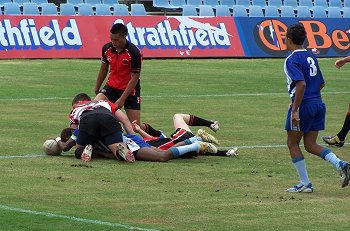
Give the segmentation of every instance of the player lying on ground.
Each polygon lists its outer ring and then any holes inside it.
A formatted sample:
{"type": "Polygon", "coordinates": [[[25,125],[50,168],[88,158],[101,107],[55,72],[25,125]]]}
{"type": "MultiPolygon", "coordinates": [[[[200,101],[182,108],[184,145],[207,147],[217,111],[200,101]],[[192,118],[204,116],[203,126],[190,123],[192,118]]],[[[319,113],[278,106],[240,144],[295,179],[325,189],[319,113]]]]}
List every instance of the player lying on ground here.
{"type": "MultiPolygon", "coordinates": [[[[217,121],[213,122],[193,115],[187,114],[175,114],[173,117],[173,123],[175,130],[175,132],[171,134],[171,138],[158,137],[154,137],[148,134],[139,127],[135,120],[131,123],[135,132],[140,134],[148,144],[159,148],[165,150],[173,146],[183,145],[182,142],[192,142],[196,140],[201,141],[207,142],[215,144],[219,144],[218,140],[213,136],[208,133],[202,129],[199,129],[195,136],[188,125],[195,126],[205,126],[209,127],[214,131],[219,130],[219,124],[217,121]]],[[[233,156],[237,155],[237,148],[226,150],[219,150],[215,153],[208,153],[205,155],[226,156],[233,156]]]]}

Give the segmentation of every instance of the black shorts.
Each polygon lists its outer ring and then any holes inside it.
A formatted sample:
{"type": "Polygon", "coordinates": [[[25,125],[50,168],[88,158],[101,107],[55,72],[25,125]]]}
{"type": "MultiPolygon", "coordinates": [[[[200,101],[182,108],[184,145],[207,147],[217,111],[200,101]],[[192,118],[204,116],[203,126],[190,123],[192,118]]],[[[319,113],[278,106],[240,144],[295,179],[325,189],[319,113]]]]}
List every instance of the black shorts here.
{"type": "MultiPolygon", "coordinates": [[[[141,109],[140,105],[141,101],[140,96],[140,91],[138,88],[136,91],[136,89],[132,91],[132,92],[127,98],[125,101],[124,108],[124,109],[128,109],[139,110],[141,109]]],[[[115,89],[107,85],[106,85],[101,89],[100,93],[104,94],[110,102],[115,102],[120,98],[124,91],[122,90],[115,89]]]]}
{"type": "Polygon", "coordinates": [[[79,126],[79,133],[77,139],[77,144],[84,146],[88,144],[96,144],[97,140],[101,140],[107,146],[114,143],[118,143],[123,141],[122,136],[122,129],[120,124],[116,118],[108,109],[102,108],[96,108],[96,109],[86,112],[82,114],[79,126]]]}

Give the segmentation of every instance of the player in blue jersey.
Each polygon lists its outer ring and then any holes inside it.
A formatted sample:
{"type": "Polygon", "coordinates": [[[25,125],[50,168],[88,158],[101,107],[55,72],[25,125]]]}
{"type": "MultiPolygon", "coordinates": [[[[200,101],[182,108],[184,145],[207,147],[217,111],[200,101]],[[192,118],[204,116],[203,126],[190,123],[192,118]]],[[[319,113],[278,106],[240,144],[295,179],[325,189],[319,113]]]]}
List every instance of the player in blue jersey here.
{"type": "Polygon", "coordinates": [[[319,131],[325,129],[325,117],[326,109],[322,99],[320,91],[324,86],[324,80],[315,56],[303,48],[302,46],[306,38],[306,32],[304,27],[300,24],[296,24],[291,26],[287,29],[285,41],[287,49],[292,52],[286,59],[284,65],[284,71],[286,76],[288,92],[292,101],[289,108],[286,120],[285,129],[287,132],[287,143],[292,161],[299,175],[300,183],[293,187],[286,190],[288,192],[302,192],[309,193],[313,192],[313,186],[309,179],[303,154],[300,148],[300,141],[303,139],[305,150],[310,153],[320,157],[329,162],[336,168],[339,169],[344,177],[342,187],[346,187],[349,183],[350,177],[349,172],[349,163],[340,159],[329,149],[321,146],[316,143],[319,131]]]}
{"type": "MultiPolygon", "coordinates": [[[[341,129],[337,134],[338,135],[330,136],[326,136],[322,137],[322,138],[326,144],[333,145],[340,147],[341,147],[344,145],[345,141],[345,139],[350,129],[350,104],[349,102],[347,114],[343,123],[343,125],[341,129]]],[[[350,56],[349,56],[339,59],[335,62],[335,66],[339,69],[340,68],[347,63],[350,62],[350,56]]]]}

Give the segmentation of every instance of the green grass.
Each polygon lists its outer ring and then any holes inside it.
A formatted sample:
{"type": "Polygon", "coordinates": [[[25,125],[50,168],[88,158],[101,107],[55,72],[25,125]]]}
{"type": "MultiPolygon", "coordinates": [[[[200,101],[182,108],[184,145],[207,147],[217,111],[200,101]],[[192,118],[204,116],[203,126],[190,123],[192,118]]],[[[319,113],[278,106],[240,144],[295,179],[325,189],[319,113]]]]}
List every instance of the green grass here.
{"type": "MultiPolygon", "coordinates": [[[[205,118],[220,120],[221,128],[216,135],[221,142],[220,147],[240,146],[238,158],[206,157],[173,160],[166,163],[138,162],[131,164],[104,159],[95,160],[86,165],[74,158],[72,150],[58,157],[10,158],[5,157],[42,154],[42,144],[47,138],[58,136],[62,128],[67,126],[71,100],[76,93],[85,92],[92,95],[100,63],[98,60],[1,60],[0,123],[0,230],[127,230],[133,227],[162,230],[344,230],[350,226],[347,212],[350,205],[350,188],[341,189],[341,179],[329,163],[305,153],[309,175],[315,187],[315,194],[288,194],[283,191],[297,182],[297,175],[288,155],[284,125],[285,115],[289,102],[283,70],[283,59],[227,59],[209,60],[144,60],[142,75],[142,120],[160,128],[168,134],[173,131],[172,118],[173,113],[191,113],[205,118]]],[[[334,59],[320,59],[320,64],[327,83],[323,97],[327,107],[326,131],[321,131],[320,136],[335,134],[341,128],[348,105],[348,66],[340,70],[333,67],[334,59]]],[[[341,148],[331,149],[343,159],[349,160],[349,144],[341,148]]]]}

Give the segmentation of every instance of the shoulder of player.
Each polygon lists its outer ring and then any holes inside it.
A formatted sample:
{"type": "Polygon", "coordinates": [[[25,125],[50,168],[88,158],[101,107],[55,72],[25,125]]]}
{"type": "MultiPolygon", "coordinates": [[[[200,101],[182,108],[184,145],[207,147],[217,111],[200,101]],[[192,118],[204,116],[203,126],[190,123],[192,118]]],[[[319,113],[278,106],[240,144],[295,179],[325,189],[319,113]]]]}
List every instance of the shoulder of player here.
{"type": "Polygon", "coordinates": [[[111,42],[107,43],[102,47],[103,52],[104,51],[105,51],[112,47],[113,47],[111,42]]]}
{"type": "Polygon", "coordinates": [[[128,41],[127,40],[126,48],[130,54],[131,55],[141,55],[141,52],[137,46],[132,43],[128,41]]]}

